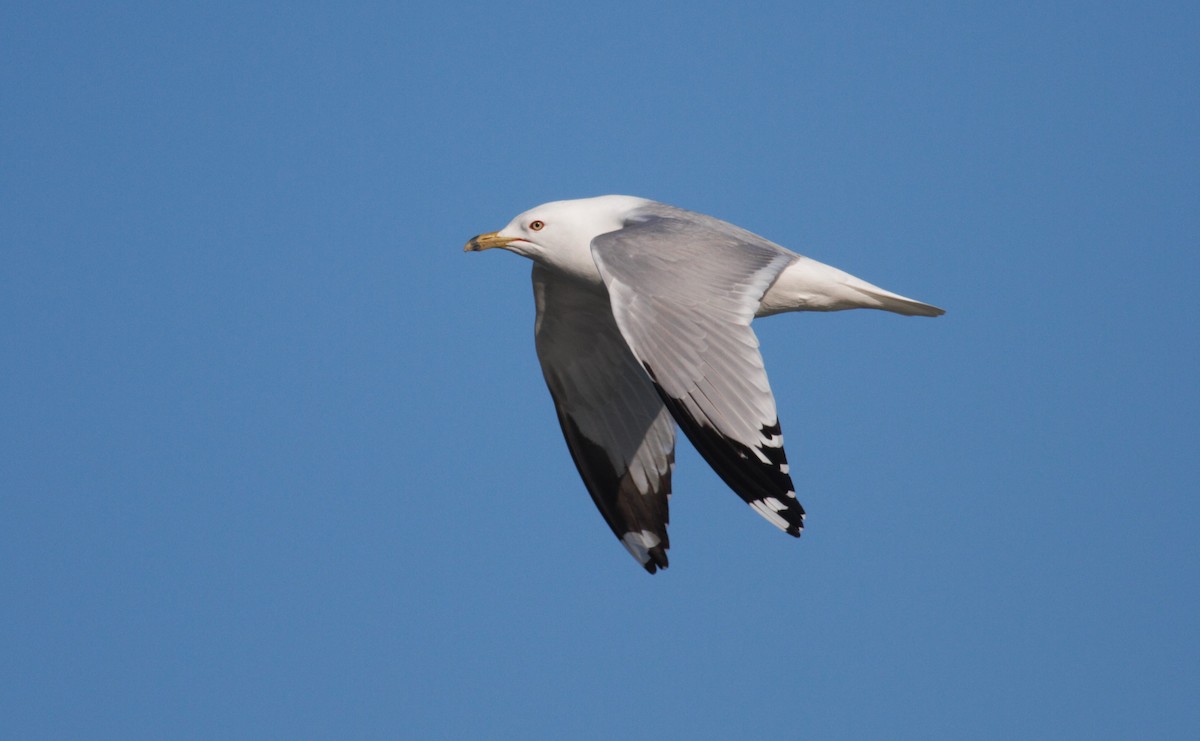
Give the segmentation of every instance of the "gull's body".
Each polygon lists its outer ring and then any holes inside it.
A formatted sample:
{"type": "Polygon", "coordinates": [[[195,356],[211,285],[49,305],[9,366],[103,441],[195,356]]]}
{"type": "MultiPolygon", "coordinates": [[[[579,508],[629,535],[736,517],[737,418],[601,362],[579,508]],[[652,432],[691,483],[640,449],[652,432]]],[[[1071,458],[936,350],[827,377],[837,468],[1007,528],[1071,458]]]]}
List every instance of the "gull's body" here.
{"type": "Polygon", "coordinates": [[[548,203],[521,214],[500,231],[471,239],[467,251],[501,247],[533,259],[537,350],[568,446],[591,496],[618,538],[649,573],[667,565],[667,520],[676,422],[725,482],[767,520],[796,537],[803,527],[804,510],[796,499],[773,398],[750,323],[754,317],[790,311],[871,308],[909,315],[938,316],[941,309],[891,293],[713,217],[630,196],[603,197],[548,203]]]}

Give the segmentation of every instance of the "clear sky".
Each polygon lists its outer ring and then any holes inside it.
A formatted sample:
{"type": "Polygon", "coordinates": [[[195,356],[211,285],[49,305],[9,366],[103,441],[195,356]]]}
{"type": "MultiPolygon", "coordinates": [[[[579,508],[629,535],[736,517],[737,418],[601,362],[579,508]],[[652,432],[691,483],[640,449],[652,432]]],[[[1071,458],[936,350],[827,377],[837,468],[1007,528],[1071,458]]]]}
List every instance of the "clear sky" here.
{"type": "Polygon", "coordinates": [[[1194,3],[232,3],[5,3],[0,11],[0,729],[5,738],[1195,738],[1200,735],[1200,469],[1197,452],[1200,258],[1200,13],[1194,3]],[[887,288],[947,308],[936,321],[865,312],[779,316],[757,322],[809,528],[798,542],[758,518],[682,442],[673,496],[671,569],[649,577],[606,529],[572,466],[533,352],[529,263],[503,251],[463,255],[464,241],[543,201],[608,193],[636,194],[716,215],[887,288]]]}

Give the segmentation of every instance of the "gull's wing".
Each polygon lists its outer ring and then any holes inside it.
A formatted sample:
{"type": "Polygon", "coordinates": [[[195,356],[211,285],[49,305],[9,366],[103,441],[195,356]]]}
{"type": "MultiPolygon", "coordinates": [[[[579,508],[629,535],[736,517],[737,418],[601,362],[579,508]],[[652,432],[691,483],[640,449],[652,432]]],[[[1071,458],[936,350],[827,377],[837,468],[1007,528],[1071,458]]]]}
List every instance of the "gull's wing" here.
{"type": "Polygon", "coordinates": [[[600,512],[625,547],[651,573],[668,566],[668,504],[674,460],[674,422],[648,377],[629,349],[614,321],[608,297],[602,288],[583,285],[534,265],[533,281],[537,312],[535,335],[538,354],[565,438],[580,475],[600,512]]]}
{"type": "Polygon", "coordinates": [[[775,405],[753,331],[749,326],[767,288],[797,255],[721,220],[656,203],[637,213],[622,229],[595,237],[590,249],[608,289],[614,316],[623,337],[651,377],[672,414],[697,449],[723,480],[762,516],[790,535],[799,536],[805,514],[796,497],[789,471],[775,405]]]}

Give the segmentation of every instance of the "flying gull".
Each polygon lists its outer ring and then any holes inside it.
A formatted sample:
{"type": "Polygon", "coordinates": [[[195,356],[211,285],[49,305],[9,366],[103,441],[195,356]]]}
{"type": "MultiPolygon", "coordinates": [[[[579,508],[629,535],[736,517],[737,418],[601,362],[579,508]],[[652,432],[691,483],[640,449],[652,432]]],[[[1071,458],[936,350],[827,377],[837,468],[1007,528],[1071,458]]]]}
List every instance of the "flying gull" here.
{"type": "Polygon", "coordinates": [[[764,518],[790,535],[800,536],[805,516],[791,479],[775,404],[751,322],[756,317],[791,311],[833,311],[858,308],[879,309],[905,315],[940,316],[944,310],[887,291],[716,218],[638,197],[612,195],[547,203],[520,214],[500,231],[478,235],[466,243],[466,252],[499,247],[534,260],[532,276],[536,306],[535,345],[567,445],[589,493],[615,535],[649,573],[668,566],[667,524],[676,423],[725,483],[764,518]]]}

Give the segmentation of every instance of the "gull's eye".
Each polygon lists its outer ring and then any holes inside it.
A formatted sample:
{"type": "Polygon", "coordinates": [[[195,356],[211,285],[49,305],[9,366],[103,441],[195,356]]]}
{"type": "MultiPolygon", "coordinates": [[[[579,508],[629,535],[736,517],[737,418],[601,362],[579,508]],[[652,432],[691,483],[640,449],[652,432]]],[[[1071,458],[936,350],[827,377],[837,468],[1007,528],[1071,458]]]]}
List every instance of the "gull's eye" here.
{"type": "Polygon", "coordinates": [[[529,228],[533,231],[538,231],[542,230],[545,226],[544,222],[540,220],[534,220],[529,224],[529,228]]]}

